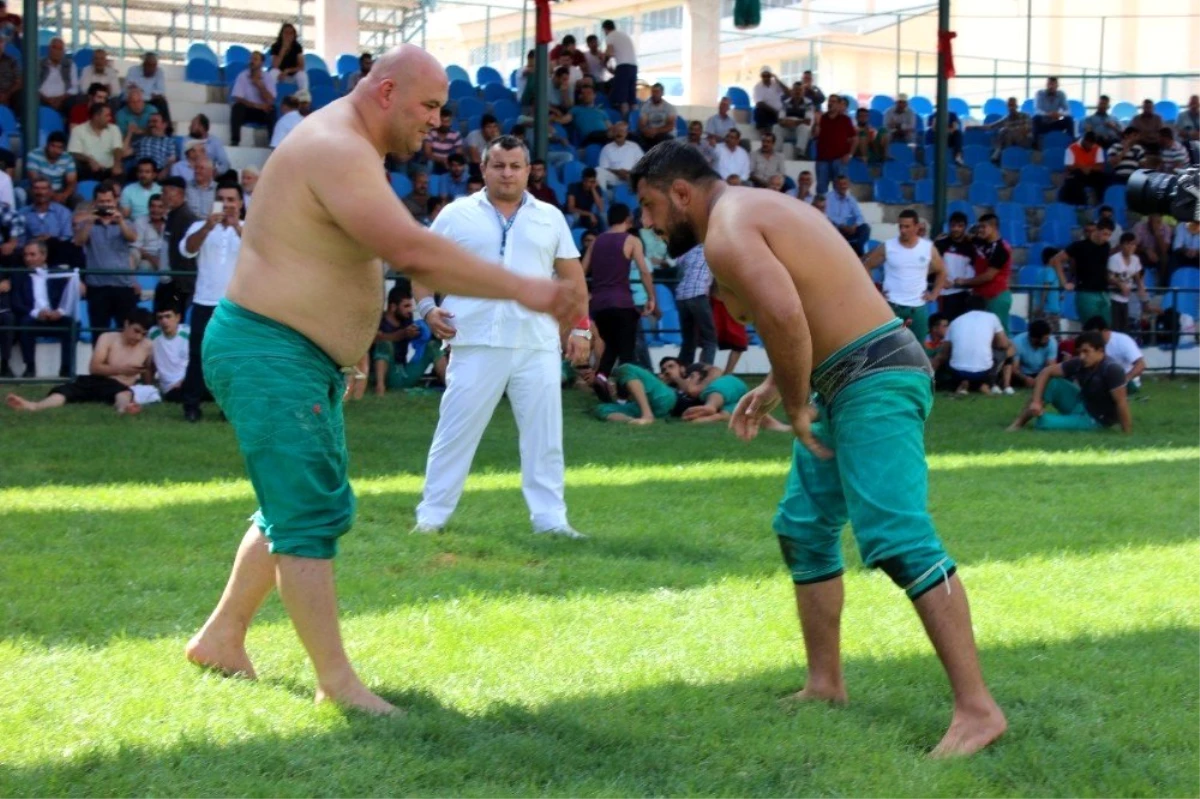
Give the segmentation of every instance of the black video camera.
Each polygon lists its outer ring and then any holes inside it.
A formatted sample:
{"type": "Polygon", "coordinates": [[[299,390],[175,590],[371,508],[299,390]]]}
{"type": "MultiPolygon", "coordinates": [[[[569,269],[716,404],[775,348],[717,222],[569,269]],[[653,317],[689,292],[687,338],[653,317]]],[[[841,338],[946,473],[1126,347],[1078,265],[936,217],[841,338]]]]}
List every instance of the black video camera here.
{"type": "Polygon", "coordinates": [[[1146,170],[1137,170],[1130,177],[1127,184],[1126,198],[1129,209],[1141,214],[1157,214],[1173,216],[1180,221],[1200,220],[1200,167],[1193,166],[1174,174],[1153,172],[1146,170]]]}

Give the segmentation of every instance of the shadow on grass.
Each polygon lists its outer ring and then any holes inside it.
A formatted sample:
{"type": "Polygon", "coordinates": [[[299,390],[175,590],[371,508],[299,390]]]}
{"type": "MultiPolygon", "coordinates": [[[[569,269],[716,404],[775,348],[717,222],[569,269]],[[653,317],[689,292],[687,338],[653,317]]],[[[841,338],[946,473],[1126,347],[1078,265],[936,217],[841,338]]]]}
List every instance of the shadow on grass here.
{"type": "MultiPolygon", "coordinates": [[[[717,684],[668,683],[614,694],[563,698],[534,707],[497,705],[478,715],[463,714],[423,692],[393,691],[386,696],[409,710],[407,717],[380,719],[351,715],[330,722],[331,730],[315,734],[262,736],[220,744],[188,732],[187,720],[163,716],[163,747],[99,744],[69,760],[0,770],[0,794],[7,796],[178,795],[310,796],[445,795],[478,796],[677,796],[887,795],[892,796],[1195,796],[1200,730],[1197,714],[1197,630],[1169,629],[1106,638],[988,650],[982,654],[993,689],[1008,714],[1011,732],[994,747],[971,760],[946,763],[925,759],[948,722],[948,692],[933,655],[894,660],[858,660],[846,664],[852,704],[842,709],[814,706],[782,708],[777,700],[802,682],[802,669],[780,668],[717,684]]],[[[244,701],[268,707],[290,688],[264,684],[251,688],[244,701]]]]}

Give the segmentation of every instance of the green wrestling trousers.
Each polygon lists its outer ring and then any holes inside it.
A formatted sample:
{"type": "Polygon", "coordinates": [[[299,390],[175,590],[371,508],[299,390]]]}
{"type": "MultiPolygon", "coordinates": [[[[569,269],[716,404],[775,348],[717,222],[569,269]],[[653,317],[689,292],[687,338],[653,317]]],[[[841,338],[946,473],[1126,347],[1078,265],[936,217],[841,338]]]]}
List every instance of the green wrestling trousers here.
{"type": "Polygon", "coordinates": [[[270,541],[271,553],[322,559],[335,557],[338,538],[351,527],[355,514],[355,498],[348,481],[348,460],[342,411],[345,376],[341,368],[307,337],[282,324],[222,299],[209,323],[203,345],[204,371],[210,389],[232,426],[260,507],[252,519],[270,541]]]}
{"type": "Polygon", "coordinates": [[[1047,385],[1043,397],[1043,404],[1054,407],[1059,413],[1045,413],[1034,421],[1034,426],[1036,430],[1059,431],[1085,431],[1102,429],[1103,425],[1087,413],[1079,387],[1074,383],[1062,378],[1052,378],[1047,385]]]}
{"type": "Polygon", "coordinates": [[[928,311],[927,306],[905,306],[888,303],[899,320],[909,322],[909,328],[918,341],[923,343],[928,337],[928,311]]]}

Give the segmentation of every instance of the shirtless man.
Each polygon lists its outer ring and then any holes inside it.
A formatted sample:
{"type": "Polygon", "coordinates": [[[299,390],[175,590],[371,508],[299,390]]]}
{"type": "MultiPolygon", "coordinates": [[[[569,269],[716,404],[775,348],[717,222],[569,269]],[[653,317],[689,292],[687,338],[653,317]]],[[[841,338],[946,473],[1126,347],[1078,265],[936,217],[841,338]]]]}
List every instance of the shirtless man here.
{"type": "Polygon", "coordinates": [[[920,343],[903,327],[837,230],[808,206],[775,193],[726,186],[698,152],[679,141],[657,145],[636,166],[630,178],[643,210],[643,224],[667,235],[669,253],[676,257],[701,242],[723,298],[734,316],[755,324],[773,367],[765,382],[741,399],[729,425],[743,440],[755,437],[766,416],[781,400],[796,436],[792,470],[774,524],[794,585],[809,670],[805,686],[794,699],[847,702],[840,660],[840,615],[844,604],[840,533],[849,519],[865,565],[882,568],[911,598],[950,680],[955,700],[950,728],[933,752],[935,756],[967,755],[985,747],[1004,732],[1007,721],[982,680],[965,592],[926,510],[927,478],[922,429],[932,403],[931,369],[920,343]]]}
{"type": "Polygon", "coordinates": [[[440,124],[439,113],[447,99],[447,77],[437,60],[413,45],[402,45],[383,55],[350,94],[313,114],[275,150],[262,173],[244,229],[236,272],[208,327],[203,359],[208,385],[235,430],[260,507],[241,543],[226,590],[209,619],[186,647],[189,660],[225,673],[255,677],[244,645],[247,626],[274,585],[317,672],[317,699],[379,714],[396,709],[363,686],[344,652],[339,631],[332,565],[338,539],[353,523],[355,500],[349,484],[341,404],[347,371],[370,347],[376,335],[384,287],[379,257],[441,293],[518,300],[531,309],[574,321],[585,311],[586,301],[571,285],[527,278],[494,266],[418,225],[391,189],[382,165],[386,153],[407,157],[419,152],[427,133],[440,124]]]}
{"type": "Polygon", "coordinates": [[[133,387],[143,375],[149,383],[148,369],[153,346],[146,335],[153,324],[153,317],[148,310],[137,308],[130,313],[121,331],[103,333],[97,339],[89,365],[89,374],[80,376],[69,382],[52,388],[46,398],[39,401],[30,401],[13,393],[7,394],[6,403],[12,410],[34,412],[60,407],[69,403],[99,402],[113,404],[118,414],[137,414],[142,408],[135,400],[133,387]]]}

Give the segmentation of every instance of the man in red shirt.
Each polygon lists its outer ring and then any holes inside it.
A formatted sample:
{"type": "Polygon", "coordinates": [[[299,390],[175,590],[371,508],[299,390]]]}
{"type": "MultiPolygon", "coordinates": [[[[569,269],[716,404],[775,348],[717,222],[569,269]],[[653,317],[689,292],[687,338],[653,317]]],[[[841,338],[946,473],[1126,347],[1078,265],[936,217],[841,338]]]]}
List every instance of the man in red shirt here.
{"type": "Polygon", "coordinates": [[[1095,192],[1097,202],[1101,202],[1104,191],[1108,184],[1108,177],[1105,171],[1105,150],[1097,144],[1094,133],[1088,130],[1081,139],[1071,144],[1067,149],[1064,160],[1067,175],[1059,193],[1060,201],[1073,205],[1084,205],[1088,203],[1087,189],[1095,192]]]}
{"type": "Polygon", "coordinates": [[[828,100],[828,110],[820,116],[814,127],[813,135],[817,141],[817,180],[815,188],[816,195],[827,194],[830,182],[845,174],[857,136],[854,124],[845,112],[847,107],[846,102],[839,95],[829,95],[828,100]]]}
{"type": "Polygon", "coordinates": [[[998,216],[988,213],[980,216],[978,223],[979,234],[974,243],[976,254],[974,262],[975,277],[954,279],[952,287],[971,288],[976,296],[984,298],[986,310],[996,315],[1000,320],[1006,336],[1011,334],[1009,324],[1012,296],[1009,287],[1012,270],[1012,251],[1010,245],[1000,237],[998,216]]]}
{"type": "Polygon", "coordinates": [[[552,205],[561,209],[556,192],[546,183],[547,169],[545,161],[541,159],[536,159],[530,163],[530,176],[527,190],[534,198],[552,205]]]}
{"type": "Polygon", "coordinates": [[[571,65],[579,67],[584,74],[588,74],[588,65],[586,57],[582,51],[578,50],[576,38],[572,35],[567,35],[562,38],[562,43],[551,50],[549,56],[551,63],[556,63],[561,55],[565,53],[571,56],[571,65]]]}

